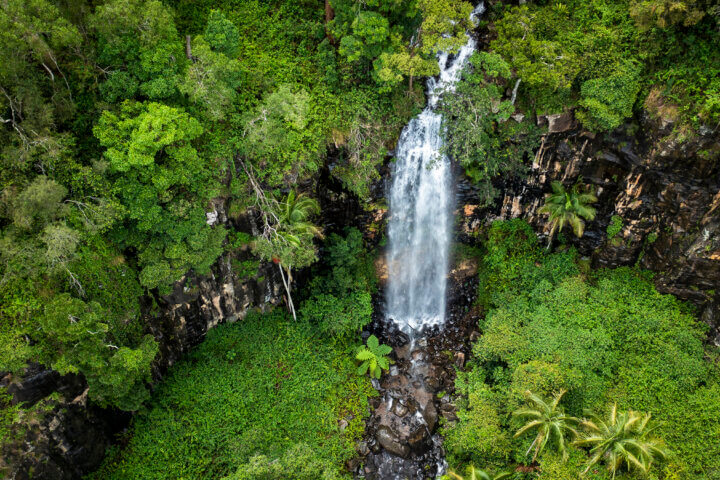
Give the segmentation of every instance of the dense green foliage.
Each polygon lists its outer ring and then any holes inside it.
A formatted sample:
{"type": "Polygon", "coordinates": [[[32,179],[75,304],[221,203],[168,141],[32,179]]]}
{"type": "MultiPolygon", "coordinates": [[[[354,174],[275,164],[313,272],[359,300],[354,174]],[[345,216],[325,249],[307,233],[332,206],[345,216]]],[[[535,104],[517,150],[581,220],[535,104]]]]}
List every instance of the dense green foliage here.
{"type": "Polygon", "coordinates": [[[281,458],[274,459],[261,455],[254,456],[247,464],[243,465],[233,474],[225,478],[225,480],[285,480],[289,478],[296,480],[333,480],[342,478],[331,466],[319,459],[314,451],[308,445],[300,443],[286,451],[281,458]]]}
{"type": "MultiPolygon", "coordinates": [[[[482,336],[473,346],[474,360],[468,372],[459,374],[456,386],[460,393],[458,423],[444,428],[451,466],[471,462],[477,465],[493,465],[500,470],[529,460],[524,456],[537,431],[512,439],[513,433],[524,424],[509,415],[525,404],[525,391],[546,398],[563,389],[568,391],[561,401],[569,415],[582,418],[588,409],[604,419],[610,405],[617,403],[619,409],[649,412],[658,423],[651,436],[664,439],[668,453],[664,464],[657,455],[651,473],[659,478],[676,479],[715,478],[720,472],[718,443],[711,437],[720,433],[720,420],[711,416],[720,413],[717,350],[703,345],[703,328],[694,319],[689,308],[672,297],[656,292],[647,274],[627,268],[590,272],[573,251],[544,254],[531,228],[522,221],[495,222],[489,231],[480,274],[479,301],[488,311],[481,322],[482,336]]],[[[600,443],[568,447],[567,462],[551,448],[539,454],[539,478],[546,479],[578,478],[595,450],[582,451],[600,443]]],[[[589,478],[609,478],[612,474],[599,467],[588,471],[589,478]]],[[[617,473],[618,478],[642,478],[641,473],[617,473]]]]}
{"type": "Polygon", "coordinates": [[[514,5],[510,2],[488,2],[488,10],[483,16],[483,26],[489,26],[490,49],[473,55],[454,91],[442,99],[440,109],[444,115],[444,134],[447,153],[463,166],[468,177],[479,185],[481,205],[491,204],[497,193],[492,181],[523,174],[540,143],[541,133],[536,117],[573,109],[575,116],[585,128],[595,132],[611,131],[627,121],[640,108],[675,125],[678,138],[685,139],[702,124],[712,127],[720,120],[720,51],[716,44],[720,29],[720,7],[710,0],[605,0],[593,1],[573,0],[569,2],[537,1],[514,5]]]}
{"type": "Polygon", "coordinates": [[[321,331],[333,338],[351,338],[357,336],[361,329],[371,321],[372,308],[371,295],[377,291],[377,285],[372,254],[364,249],[362,235],[357,229],[349,229],[345,238],[333,233],[328,237],[323,254],[324,264],[315,270],[306,299],[301,305],[300,316],[316,324],[321,331]]]}
{"type": "Polygon", "coordinates": [[[174,368],[156,392],[150,405],[136,416],[126,448],[110,456],[95,478],[111,479],[216,478],[232,474],[232,479],[339,478],[343,461],[353,457],[355,442],[364,430],[363,416],[367,413],[367,397],[374,392],[366,378],[357,376],[352,354],[353,346],[347,342],[332,344],[325,342],[317,329],[303,320],[294,322],[278,309],[269,314],[262,315],[253,313],[237,324],[219,327],[208,334],[207,340],[174,368]],[[343,417],[348,423],[344,429],[338,425],[343,417]]]}
{"type": "MultiPolygon", "coordinates": [[[[66,372],[79,372],[89,380],[91,400],[129,410],[140,408],[157,348],[142,320],[140,305],[150,305],[189,273],[206,274],[223,251],[232,251],[238,233],[208,222],[208,214],[224,201],[234,217],[251,209],[267,220],[259,238],[245,240],[262,260],[279,259],[288,275],[288,297],[292,287],[291,268],[307,266],[317,259],[313,221],[318,208],[306,194],[290,189],[300,182],[309,191],[331,148],[337,155],[331,173],[364,200],[379,166],[408,118],[423,104],[418,95],[405,95],[405,86],[382,82],[335,41],[353,30],[370,51],[376,19],[392,32],[392,54],[402,51],[418,25],[429,22],[421,56],[428,63],[437,49],[451,47],[464,38],[463,23],[455,24],[456,16],[467,13],[467,3],[453,0],[437,5],[417,0],[372,6],[377,18],[369,20],[361,2],[338,0],[336,20],[326,18],[323,4],[280,0],[265,2],[122,0],[63,2],[50,0],[0,2],[0,71],[0,370],[18,373],[32,360],[66,372]],[[442,35],[446,29],[453,35],[450,44],[442,35]]],[[[369,298],[358,298],[359,310],[339,295],[356,316],[368,316],[369,298]]],[[[256,268],[242,268],[240,273],[254,274],[256,268]]]]}
{"type": "Polygon", "coordinates": [[[339,53],[348,60],[369,69],[372,64],[374,78],[384,88],[389,88],[407,77],[412,91],[414,77],[436,75],[440,71],[435,57],[438,52],[456,52],[467,40],[466,32],[470,26],[471,3],[461,0],[405,0],[357,2],[353,0],[332,0],[330,4],[334,10],[335,17],[328,28],[339,40],[339,53]],[[406,42],[412,36],[412,42],[406,42]]]}
{"type": "MultiPolygon", "coordinates": [[[[336,478],[361,431],[369,389],[367,379],[355,376],[358,333],[370,321],[376,284],[372,257],[357,229],[325,237],[318,225],[319,203],[313,196],[320,171],[333,177],[364,203],[403,125],[423,106],[422,88],[413,79],[438,73],[437,52],[456,52],[467,40],[471,3],[464,0],[176,0],[2,0],[0,6],[0,370],[18,381],[29,362],[85,377],[93,404],[140,412],[124,449],[97,475],[112,478],[336,478]],[[206,274],[223,253],[239,277],[256,275],[261,260],[277,263],[293,316],[293,269],[308,267],[311,279],[298,296],[298,321],[290,324],[280,311],[218,330],[171,374],[148,405],[151,365],[160,350],[145,321],[176,282],[206,274]],[[255,236],[212,221],[222,206],[234,220],[246,214],[261,222],[255,236]],[[239,261],[232,253],[240,247],[254,256],[239,261]],[[337,427],[340,418],[349,419],[344,433],[337,427]]],[[[513,223],[492,227],[478,301],[488,310],[483,337],[475,346],[476,368],[457,381],[466,398],[458,425],[447,431],[452,460],[498,467],[523,460],[509,413],[522,404],[526,389],[543,396],[567,388],[567,409],[577,417],[586,406],[599,411],[614,400],[623,408],[653,412],[671,451],[663,476],[718,475],[719,387],[700,341],[701,333],[684,306],[655,292],[643,274],[628,270],[587,274],[571,251],[543,256],[526,227],[513,223]]],[[[448,152],[482,188],[485,205],[493,200],[497,178],[522,174],[542,139],[535,115],[575,108],[577,118],[592,131],[615,129],[643,104],[653,113],[696,126],[720,121],[720,77],[717,41],[720,8],[712,0],[573,0],[569,2],[489,2],[490,51],[474,54],[455,92],[442,101],[448,152]]],[[[591,219],[590,198],[572,190],[549,212],[560,228],[567,221],[581,235],[583,218],[591,219]]],[[[35,422],[45,405],[13,406],[2,395],[0,424],[3,440],[19,436],[16,424],[35,422]]],[[[574,447],[566,460],[547,450],[538,459],[545,478],[561,478],[586,458],[574,447]]],[[[612,238],[620,227],[615,219],[607,233],[612,238]]]]}
{"type": "Polygon", "coordinates": [[[202,160],[191,142],[204,133],[201,124],[182,110],[154,102],[145,104],[126,102],[121,105],[119,116],[109,111],[103,112],[94,131],[105,152],[112,184],[111,189],[125,208],[125,226],[112,233],[121,247],[132,247],[137,251],[140,283],[149,288],[165,286],[178,279],[191,268],[200,273],[207,273],[210,266],[221,252],[225,233],[223,228],[210,229],[206,226],[204,205],[219,192],[219,184],[214,180],[213,164],[202,160]]]}
{"type": "Polygon", "coordinates": [[[717,45],[720,10],[712,0],[603,0],[590,2],[573,0],[565,2],[531,2],[518,6],[499,1],[488,14],[495,23],[497,36],[491,43],[491,48],[508,62],[522,80],[521,91],[522,104],[531,112],[553,113],[569,107],[578,107],[577,116],[587,127],[596,131],[612,130],[632,114],[634,106],[642,103],[651,86],[656,85],[667,102],[677,104],[682,118],[672,118],[684,122],[714,124],[720,119],[719,87],[720,50],[717,45]]]}
{"type": "Polygon", "coordinates": [[[508,177],[524,173],[526,165],[539,145],[541,130],[527,117],[519,121],[509,118],[516,109],[510,99],[503,99],[504,91],[511,87],[510,82],[512,76],[509,64],[496,54],[481,52],[472,55],[455,90],[443,97],[440,108],[444,118],[444,135],[446,142],[446,152],[463,166],[467,176],[481,187],[482,195],[481,202],[489,205],[498,194],[491,181],[501,176],[508,177]]]}
{"type": "Polygon", "coordinates": [[[356,357],[360,328],[369,322],[372,311],[370,295],[377,288],[372,254],[364,248],[362,236],[357,229],[349,229],[345,237],[332,233],[325,241],[321,262],[313,268],[313,277],[307,289],[297,296],[302,299],[297,321],[278,309],[264,315],[251,313],[236,325],[222,327],[210,333],[208,339],[179,365],[175,366],[155,395],[150,405],[138,415],[129,434],[127,447],[110,457],[96,478],[218,478],[227,474],[229,479],[343,479],[342,464],[354,454],[355,443],[364,430],[363,418],[368,411],[367,397],[375,393],[366,378],[358,377],[356,357]]]}

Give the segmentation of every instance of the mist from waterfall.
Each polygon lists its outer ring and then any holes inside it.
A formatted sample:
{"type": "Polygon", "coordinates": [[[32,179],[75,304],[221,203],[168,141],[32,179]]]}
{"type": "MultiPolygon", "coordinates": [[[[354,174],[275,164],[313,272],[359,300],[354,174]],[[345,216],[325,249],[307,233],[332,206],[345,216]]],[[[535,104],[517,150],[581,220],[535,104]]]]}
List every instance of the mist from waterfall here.
{"type": "MultiPolygon", "coordinates": [[[[446,289],[450,247],[453,224],[453,194],[449,159],[440,153],[443,142],[441,136],[442,116],[435,111],[439,96],[453,90],[468,59],[477,46],[475,40],[470,36],[468,42],[453,56],[443,53],[438,56],[440,71],[439,78],[430,78],[427,83],[428,95],[428,106],[404,128],[399,139],[389,195],[390,218],[388,228],[388,245],[387,258],[389,278],[386,301],[386,316],[411,336],[427,327],[444,323],[446,307],[446,289]]],[[[473,21],[484,9],[481,3],[473,12],[473,21]]]]}

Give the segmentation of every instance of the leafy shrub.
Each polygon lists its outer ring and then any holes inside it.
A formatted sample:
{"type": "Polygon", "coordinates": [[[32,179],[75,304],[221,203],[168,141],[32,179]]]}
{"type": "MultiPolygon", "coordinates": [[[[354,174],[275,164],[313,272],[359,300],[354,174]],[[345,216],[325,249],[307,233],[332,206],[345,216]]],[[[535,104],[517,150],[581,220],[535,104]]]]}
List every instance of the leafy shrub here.
{"type": "MultiPolygon", "coordinates": [[[[564,390],[570,390],[576,386],[578,373],[570,372],[556,364],[537,360],[533,360],[519,365],[514,369],[510,383],[511,386],[508,395],[509,400],[518,407],[525,401],[527,390],[542,397],[550,397],[553,393],[564,390]]],[[[512,405],[508,405],[508,409],[512,409],[512,405]]]]}
{"type": "Polygon", "coordinates": [[[279,459],[271,459],[264,455],[253,456],[248,463],[239,467],[234,474],[228,476],[223,480],[285,480],[291,478],[295,480],[336,480],[342,477],[338,475],[336,466],[328,465],[326,461],[318,458],[312,448],[305,444],[301,443],[289,448],[279,459]]]}
{"type": "Polygon", "coordinates": [[[463,381],[469,381],[465,390],[467,399],[458,412],[458,422],[455,426],[443,428],[444,445],[448,454],[448,460],[451,465],[466,461],[485,464],[502,465],[509,459],[510,449],[510,435],[503,430],[504,416],[495,405],[491,391],[477,376],[471,376],[463,381]]]}
{"type": "Polygon", "coordinates": [[[361,232],[355,228],[349,228],[344,238],[336,234],[329,234],[323,257],[328,269],[326,275],[319,275],[312,279],[313,288],[340,296],[351,291],[366,291],[373,294],[377,289],[377,281],[373,263],[374,257],[365,249],[361,232]]]}
{"type": "Polygon", "coordinates": [[[588,80],[583,83],[580,91],[581,95],[580,106],[584,108],[576,112],[577,118],[588,128],[594,131],[611,131],[620,125],[624,119],[630,117],[640,89],[640,83],[639,68],[629,63],[625,63],[615,71],[604,77],[588,80]]]}
{"type": "Polygon", "coordinates": [[[546,288],[547,284],[543,280],[553,283],[566,276],[580,273],[574,259],[576,254],[572,251],[565,253],[556,253],[549,255],[543,255],[534,231],[526,222],[520,219],[514,219],[506,222],[494,222],[490,228],[485,246],[487,251],[482,260],[478,291],[478,303],[485,307],[502,305],[507,299],[515,296],[517,292],[525,292],[546,288]]]}
{"type": "Polygon", "coordinates": [[[349,230],[345,238],[333,233],[328,237],[323,258],[325,265],[317,270],[311,282],[309,297],[302,303],[300,310],[301,316],[317,325],[322,332],[338,338],[349,338],[359,333],[362,328],[370,322],[373,310],[371,296],[378,286],[371,255],[364,250],[362,234],[355,228],[349,230]]]}
{"type": "Polygon", "coordinates": [[[240,42],[240,34],[238,28],[229,20],[225,16],[220,10],[211,10],[207,17],[207,22],[204,34],[204,38],[212,48],[231,58],[237,55],[240,42]]]}
{"type": "Polygon", "coordinates": [[[586,478],[590,480],[607,480],[610,478],[605,469],[598,468],[590,471],[584,476],[580,477],[580,473],[586,468],[587,456],[583,450],[570,447],[568,450],[568,458],[566,459],[561,455],[554,452],[549,453],[542,456],[539,461],[539,467],[538,480],[578,480],[579,478],[586,478]]]}
{"type": "Polygon", "coordinates": [[[300,312],[302,317],[316,324],[322,332],[335,337],[349,337],[357,334],[370,322],[373,309],[370,294],[366,292],[354,292],[340,297],[328,294],[318,294],[305,301],[300,312]]]}

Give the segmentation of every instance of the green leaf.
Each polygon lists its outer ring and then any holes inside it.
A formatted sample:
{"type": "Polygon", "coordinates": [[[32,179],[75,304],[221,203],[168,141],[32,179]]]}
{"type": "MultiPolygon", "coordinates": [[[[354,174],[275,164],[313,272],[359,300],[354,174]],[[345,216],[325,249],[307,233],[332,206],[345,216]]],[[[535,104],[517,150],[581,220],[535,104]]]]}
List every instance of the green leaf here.
{"type": "Polygon", "coordinates": [[[359,352],[358,352],[356,356],[357,361],[358,360],[365,361],[370,360],[375,358],[375,356],[371,351],[367,350],[363,350],[359,352]]]}

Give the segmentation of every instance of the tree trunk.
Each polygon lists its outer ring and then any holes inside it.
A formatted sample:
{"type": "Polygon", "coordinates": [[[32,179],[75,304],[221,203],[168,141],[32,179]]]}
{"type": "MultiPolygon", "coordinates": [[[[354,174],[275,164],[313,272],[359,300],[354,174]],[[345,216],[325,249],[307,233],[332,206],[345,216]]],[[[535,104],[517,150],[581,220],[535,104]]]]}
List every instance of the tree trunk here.
{"type": "Polygon", "coordinates": [[[414,75],[412,74],[410,74],[409,79],[409,92],[412,93],[413,91],[413,83],[414,75]]]}
{"type": "Polygon", "coordinates": [[[191,48],[191,37],[190,35],[186,35],[185,40],[185,48],[186,56],[188,60],[193,60],[191,48]]]}
{"type": "Polygon", "coordinates": [[[291,295],[290,285],[292,280],[289,267],[288,270],[288,276],[286,281],[284,270],[282,266],[279,262],[278,265],[285,290],[286,290],[288,302],[288,308],[292,315],[294,320],[296,320],[296,314],[294,306],[291,295]]]}
{"type": "Polygon", "coordinates": [[[555,227],[553,226],[551,229],[548,240],[548,243],[546,248],[548,252],[550,251],[552,244],[555,231],[555,227]]]}
{"type": "Polygon", "coordinates": [[[336,45],[336,40],[332,34],[330,33],[329,24],[334,18],[335,14],[331,4],[330,5],[330,0],[325,0],[325,26],[326,36],[330,43],[334,46],[336,45]]]}

